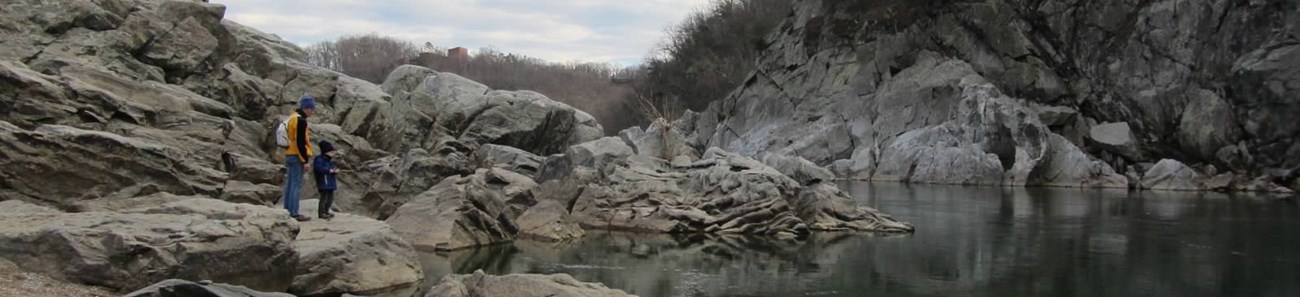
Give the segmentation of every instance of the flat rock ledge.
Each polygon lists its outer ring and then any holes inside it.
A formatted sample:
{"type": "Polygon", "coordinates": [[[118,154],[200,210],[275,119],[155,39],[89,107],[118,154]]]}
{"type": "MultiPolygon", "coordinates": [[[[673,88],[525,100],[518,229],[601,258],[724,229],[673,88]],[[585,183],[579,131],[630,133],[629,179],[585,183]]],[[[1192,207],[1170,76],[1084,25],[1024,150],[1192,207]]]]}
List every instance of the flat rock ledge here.
{"type": "Polygon", "coordinates": [[[215,281],[239,284],[266,291],[283,291],[288,288],[298,261],[298,254],[292,244],[300,226],[281,211],[266,207],[231,203],[213,199],[192,199],[157,206],[113,212],[59,213],[40,212],[0,214],[0,258],[6,259],[31,272],[45,274],[57,279],[127,291],[145,287],[153,283],[171,278],[215,281]]]}
{"type": "MultiPolygon", "coordinates": [[[[329,296],[347,293],[366,295],[377,293],[386,293],[411,288],[423,278],[423,271],[414,248],[396,233],[387,223],[366,217],[345,213],[335,213],[335,217],[329,220],[317,219],[301,223],[302,230],[294,244],[299,253],[299,265],[289,292],[301,296],[329,296]]],[[[304,200],[302,204],[302,213],[313,215],[317,213],[318,200],[304,200]]]]}

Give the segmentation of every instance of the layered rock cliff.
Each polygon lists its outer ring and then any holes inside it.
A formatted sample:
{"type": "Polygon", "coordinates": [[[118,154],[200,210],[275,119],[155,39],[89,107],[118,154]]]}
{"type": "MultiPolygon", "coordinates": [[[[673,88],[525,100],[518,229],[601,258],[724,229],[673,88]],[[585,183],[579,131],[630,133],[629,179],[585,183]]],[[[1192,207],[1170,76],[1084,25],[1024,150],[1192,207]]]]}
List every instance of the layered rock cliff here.
{"type": "MultiPolygon", "coordinates": [[[[164,295],[177,290],[243,292],[248,288],[311,295],[365,294],[404,289],[421,278],[412,248],[458,249],[522,238],[570,240],[583,236],[583,227],[604,229],[651,223],[667,227],[639,231],[739,233],[803,241],[811,231],[912,232],[912,226],[857,203],[826,178],[826,171],[799,158],[757,160],[715,149],[695,151],[685,143],[681,129],[670,130],[674,137],[661,137],[666,123],[624,138],[604,137],[601,126],[587,113],[534,92],[493,90],[463,77],[408,65],[397,69],[379,86],[304,63],[302,50],[276,37],[224,20],[225,6],[204,1],[173,0],[0,1],[0,201],[1,205],[0,258],[59,281],[103,286],[124,292],[144,288],[130,296],[164,295]],[[342,168],[334,221],[295,222],[280,208],[284,154],[272,141],[277,120],[292,111],[303,94],[318,98],[317,114],[310,120],[313,139],[333,141],[344,153],[335,161],[342,168]],[[237,286],[187,282],[207,279],[237,286]]],[[[309,181],[303,200],[317,196],[309,181]]]]}
{"type": "Polygon", "coordinates": [[[1292,118],[1300,109],[1300,3],[1284,0],[1238,1],[1157,0],[1153,1],[991,0],[969,1],[807,0],[798,2],[786,22],[770,35],[756,70],[735,92],[698,114],[688,115],[678,122],[696,148],[715,146],[744,153],[778,152],[798,155],[835,170],[840,177],[925,183],[1123,187],[1134,183],[1159,160],[1170,159],[1189,164],[1208,176],[1230,171],[1235,184],[1261,177],[1266,182],[1286,185],[1295,180],[1300,161],[1299,123],[1292,118]]]}

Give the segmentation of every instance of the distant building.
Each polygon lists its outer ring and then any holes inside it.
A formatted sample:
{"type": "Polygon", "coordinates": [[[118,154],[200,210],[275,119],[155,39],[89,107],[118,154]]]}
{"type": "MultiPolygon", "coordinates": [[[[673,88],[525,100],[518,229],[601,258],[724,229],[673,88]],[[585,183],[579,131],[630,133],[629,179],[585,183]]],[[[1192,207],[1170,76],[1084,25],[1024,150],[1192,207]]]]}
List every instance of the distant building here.
{"type": "Polygon", "coordinates": [[[434,65],[438,58],[435,53],[427,52],[421,52],[416,60],[415,64],[427,67],[434,65]]]}
{"type": "Polygon", "coordinates": [[[452,58],[458,58],[469,59],[469,54],[468,49],[461,47],[456,47],[448,50],[447,55],[452,58]]]}

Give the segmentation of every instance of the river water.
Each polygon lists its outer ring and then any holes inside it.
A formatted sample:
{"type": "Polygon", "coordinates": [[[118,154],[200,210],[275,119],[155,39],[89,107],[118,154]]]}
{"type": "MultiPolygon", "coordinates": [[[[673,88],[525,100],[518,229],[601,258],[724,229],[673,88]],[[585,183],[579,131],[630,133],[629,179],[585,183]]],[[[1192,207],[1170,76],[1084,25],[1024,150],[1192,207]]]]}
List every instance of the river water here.
{"type": "Polygon", "coordinates": [[[1300,296],[1300,210],[1295,201],[1252,196],[1230,196],[1214,193],[1144,192],[1086,189],[1016,189],[849,183],[842,185],[858,200],[915,225],[916,234],[896,236],[821,233],[801,242],[695,235],[644,235],[592,232],[582,241],[566,244],[545,244],[525,241],[454,253],[422,255],[428,280],[425,288],[447,273],[471,273],[479,268],[491,274],[520,273],[567,273],[582,281],[595,282],[644,296],[1300,296]]]}

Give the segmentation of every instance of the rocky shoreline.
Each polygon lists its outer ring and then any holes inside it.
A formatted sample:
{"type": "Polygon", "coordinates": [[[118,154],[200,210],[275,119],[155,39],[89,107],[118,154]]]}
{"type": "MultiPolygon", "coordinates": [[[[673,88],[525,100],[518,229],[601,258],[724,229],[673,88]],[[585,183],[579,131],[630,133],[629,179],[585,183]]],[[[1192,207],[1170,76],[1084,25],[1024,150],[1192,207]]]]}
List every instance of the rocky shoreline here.
{"type": "MultiPolygon", "coordinates": [[[[415,66],[402,66],[379,86],[304,63],[303,50],[276,37],[223,19],[226,7],[204,1],[137,0],[63,1],[16,0],[3,4],[0,25],[0,127],[0,272],[51,285],[37,288],[0,282],[0,292],[101,296],[111,291],[136,296],[325,296],[418,291],[424,275],[416,252],[457,250],[518,240],[566,242],[596,231],[742,236],[770,242],[800,242],[817,232],[911,233],[914,226],[856,202],[833,182],[842,178],[979,185],[1103,187],[1181,190],[1291,191],[1274,178],[1213,170],[1211,166],[1190,167],[1172,159],[1115,168],[1119,157],[1096,158],[1089,149],[1096,146],[1125,159],[1156,160],[1133,139],[1145,139],[1121,125],[1090,125],[1092,146],[1081,144],[1078,110],[1031,104],[1003,93],[1002,80],[983,77],[986,66],[924,51],[875,88],[881,105],[928,104],[935,108],[895,119],[890,110],[874,110],[875,140],[860,137],[861,129],[804,107],[842,108],[830,102],[806,102],[790,109],[809,123],[781,124],[777,134],[755,133],[775,122],[792,123],[788,114],[729,114],[734,110],[763,110],[764,93],[786,79],[762,78],[706,111],[608,136],[589,114],[534,92],[494,90],[468,79],[415,66]],[[277,206],[284,177],[272,133],[277,119],[304,93],[321,99],[317,117],[310,119],[315,139],[329,139],[343,150],[336,219],[296,222],[277,206]],[[929,90],[926,99],[914,90],[929,90]]],[[[475,275],[447,275],[427,296],[524,296],[543,292],[566,296],[627,296],[624,292],[558,275],[475,275]]],[[[819,1],[807,1],[792,21],[804,22],[819,1]]],[[[1046,79],[1032,86],[1053,90],[1046,79]]]]}
{"type": "MultiPolygon", "coordinates": [[[[522,239],[562,243],[580,238],[588,231],[617,230],[657,233],[735,233],[777,241],[799,241],[818,231],[911,232],[913,227],[855,202],[832,183],[828,171],[796,158],[754,158],[715,149],[697,150],[666,125],[630,129],[610,138],[589,114],[534,92],[496,90],[455,75],[412,66],[400,67],[380,86],[305,64],[302,50],[276,37],[223,19],[225,6],[198,1],[134,0],[53,2],[22,0],[5,4],[0,21],[0,109],[0,257],[27,273],[89,292],[132,292],[128,296],[185,296],[196,294],[244,296],[318,296],[414,293],[424,277],[416,252],[457,250],[522,239]],[[311,119],[314,138],[331,140],[346,153],[337,162],[343,170],[334,219],[296,222],[277,207],[284,176],[272,138],[275,122],[304,93],[320,98],[319,115],[311,119]]],[[[625,294],[563,276],[475,276],[448,276],[432,296],[476,295],[482,282],[517,284],[521,293],[533,288],[583,296],[621,296],[625,294]]]]}

